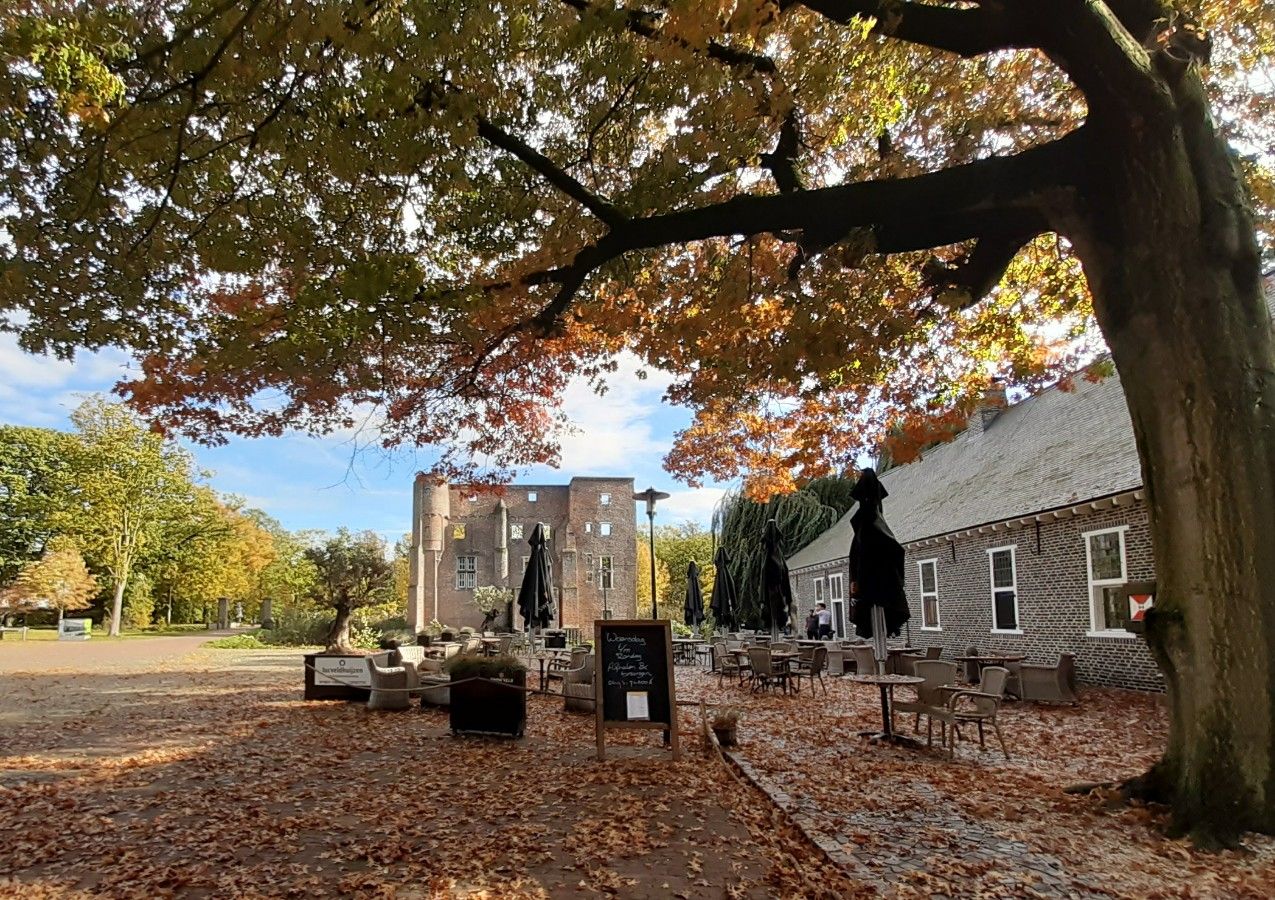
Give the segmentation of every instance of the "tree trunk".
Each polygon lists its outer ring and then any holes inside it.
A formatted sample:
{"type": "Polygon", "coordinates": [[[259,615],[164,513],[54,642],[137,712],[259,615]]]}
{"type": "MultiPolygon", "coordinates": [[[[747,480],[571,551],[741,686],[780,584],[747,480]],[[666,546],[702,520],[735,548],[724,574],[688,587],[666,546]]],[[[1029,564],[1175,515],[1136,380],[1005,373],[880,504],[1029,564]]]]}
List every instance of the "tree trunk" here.
{"type": "Polygon", "coordinates": [[[120,635],[120,631],[122,616],[122,608],[123,598],[127,579],[121,578],[116,580],[114,588],[109,631],[109,636],[116,637],[120,635]]]}
{"type": "Polygon", "coordinates": [[[1275,832],[1275,496],[1275,357],[1253,225],[1242,180],[1209,117],[1199,79],[1189,71],[1179,81],[1165,80],[1174,111],[1170,121],[1112,121],[1104,132],[1100,119],[1084,195],[1087,221],[1076,240],[1093,293],[1096,314],[1121,378],[1142,462],[1156,555],[1157,591],[1154,609],[1146,617],[1146,638],[1166,677],[1171,729],[1165,755],[1143,784],[1172,805],[1174,826],[1203,844],[1230,843],[1245,829],[1275,832]]]}
{"type": "Polygon", "coordinates": [[[351,650],[349,633],[353,609],[353,604],[345,600],[341,600],[336,603],[336,617],[329,631],[327,650],[331,652],[347,652],[351,650]]]}

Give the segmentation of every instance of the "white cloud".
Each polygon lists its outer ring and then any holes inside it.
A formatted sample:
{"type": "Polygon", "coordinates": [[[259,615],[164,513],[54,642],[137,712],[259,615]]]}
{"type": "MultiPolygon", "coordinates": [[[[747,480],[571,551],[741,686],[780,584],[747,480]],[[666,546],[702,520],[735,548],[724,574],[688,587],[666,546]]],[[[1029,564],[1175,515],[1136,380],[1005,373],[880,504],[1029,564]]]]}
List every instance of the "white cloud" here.
{"type": "Polygon", "coordinates": [[[584,379],[576,379],[567,387],[563,397],[563,410],[575,430],[561,440],[561,471],[574,475],[611,474],[634,471],[657,462],[671,448],[671,437],[654,435],[650,417],[659,409],[664,392],[673,379],[668,373],[643,367],[633,354],[625,353],[618,357],[618,370],[606,379],[607,391],[599,396],[584,379]],[[638,377],[638,371],[646,371],[647,378],[638,377]],[[636,460],[640,457],[649,457],[641,464],[636,460]]]}
{"type": "Polygon", "coordinates": [[[714,508],[726,492],[725,488],[697,488],[670,492],[670,498],[660,502],[657,508],[657,519],[670,524],[679,524],[688,520],[708,528],[714,508]]]}

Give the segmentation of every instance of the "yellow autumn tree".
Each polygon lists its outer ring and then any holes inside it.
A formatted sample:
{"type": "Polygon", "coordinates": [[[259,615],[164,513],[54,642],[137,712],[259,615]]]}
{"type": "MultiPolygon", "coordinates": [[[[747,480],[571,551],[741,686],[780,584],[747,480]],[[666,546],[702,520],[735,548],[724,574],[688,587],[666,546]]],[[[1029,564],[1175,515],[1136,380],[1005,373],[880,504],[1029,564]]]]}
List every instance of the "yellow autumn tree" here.
{"type": "MultiPolygon", "coordinates": [[[[635,585],[636,591],[636,614],[638,618],[649,618],[652,613],[650,566],[651,556],[648,541],[638,536],[636,543],[635,585]]],[[[656,597],[667,597],[670,581],[668,568],[665,562],[657,558],[655,570],[656,597]]],[[[660,605],[658,613],[661,618],[670,618],[680,622],[682,618],[681,604],[660,605]]]]}

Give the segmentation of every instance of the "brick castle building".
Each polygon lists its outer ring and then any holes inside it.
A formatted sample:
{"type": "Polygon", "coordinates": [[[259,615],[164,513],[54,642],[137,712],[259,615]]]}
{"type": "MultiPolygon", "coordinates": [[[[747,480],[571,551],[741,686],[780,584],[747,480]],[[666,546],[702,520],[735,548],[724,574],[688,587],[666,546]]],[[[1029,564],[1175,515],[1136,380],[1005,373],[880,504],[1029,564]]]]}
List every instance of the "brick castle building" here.
{"type": "MultiPolygon", "coordinates": [[[[511,485],[496,493],[442,483],[418,473],[413,490],[412,550],[407,614],[408,626],[420,632],[434,619],[452,627],[481,626],[483,615],[472,602],[474,588],[490,585],[518,590],[530,549],[528,541],[537,522],[548,526],[554,590],[559,612],[558,626],[592,629],[592,623],[609,612],[611,618],[633,618],[635,611],[636,522],[633,478],[577,477],[565,485],[511,485]]],[[[523,626],[515,608],[514,628],[523,626]]]]}

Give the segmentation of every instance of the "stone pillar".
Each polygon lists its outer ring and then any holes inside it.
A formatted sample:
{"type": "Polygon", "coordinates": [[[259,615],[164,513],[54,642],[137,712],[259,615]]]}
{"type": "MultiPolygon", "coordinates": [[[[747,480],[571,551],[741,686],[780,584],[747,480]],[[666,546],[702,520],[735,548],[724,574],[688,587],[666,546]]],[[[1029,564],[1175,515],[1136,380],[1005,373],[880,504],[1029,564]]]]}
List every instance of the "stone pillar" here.
{"type": "Polygon", "coordinates": [[[272,598],[266,597],[261,601],[260,618],[261,627],[269,629],[274,627],[272,615],[272,598]]]}
{"type": "Polygon", "coordinates": [[[419,472],[415,480],[413,494],[413,518],[411,555],[409,561],[409,592],[406,618],[410,628],[417,632],[423,631],[430,621],[438,617],[439,566],[445,543],[445,532],[450,513],[449,490],[446,482],[419,472]]]}
{"type": "Polygon", "coordinates": [[[218,601],[217,627],[220,631],[229,629],[229,598],[221,597],[218,601]]]}
{"type": "Polygon", "coordinates": [[[572,528],[567,528],[563,540],[560,600],[562,607],[562,626],[582,627],[586,625],[581,620],[577,570],[577,551],[574,532],[572,528]]]}
{"type": "Polygon", "coordinates": [[[509,565],[508,508],[503,498],[498,501],[496,509],[496,524],[495,528],[493,585],[508,587],[509,565]]]}

